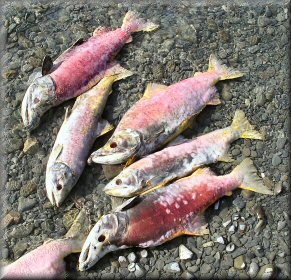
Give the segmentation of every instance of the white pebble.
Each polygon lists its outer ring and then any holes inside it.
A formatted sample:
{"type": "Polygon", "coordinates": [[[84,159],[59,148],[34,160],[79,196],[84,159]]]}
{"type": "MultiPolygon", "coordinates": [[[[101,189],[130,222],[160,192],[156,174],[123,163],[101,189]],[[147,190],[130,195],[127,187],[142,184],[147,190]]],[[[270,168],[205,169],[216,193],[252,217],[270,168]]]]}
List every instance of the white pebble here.
{"type": "Polygon", "coordinates": [[[229,243],[226,247],[226,251],[229,252],[233,252],[235,248],[235,245],[231,243],[229,243]]]}
{"type": "Polygon", "coordinates": [[[118,261],[120,264],[123,263],[127,262],[127,259],[123,256],[119,256],[118,261]]]}
{"type": "Polygon", "coordinates": [[[134,263],[136,260],[136,256],[132,251],[128,256],[128,260],[130,263],[134,263]]]}
{"type": "Polygon", "coordinates": [[[221,243],[219,244],[224,244],[225,243],[223,238],[224,237],[220,236],[218,238],[217,236],[216,242],[221,243]]]}
{"type": "Polygon", "coordinates": [[[148,252],[146,250],[142,250],[140,253],[140,254],[142,258],[146,258],[148,256],[148,252]]]}
{"type": "Polygon", "coordinates": [[[136,264],[134,263],[130,263],[128,266],[128,271],[133,272],[135,271],[136,267],[135,268],[136,264]]]}
{"type": "Polygon", "coordinates": [[[254,278],[257,274],[259,270],[259,267],[257,263],[253,262],[250,264],[250,267],[248,273],[251,278],[254,278]]]}
{"type": "Polygon", "coordinates": [[[182,261],[183,260],[191,259],[193,255],[193,252],[189,250],[186,246],[182,245],[180,245],[179,248],[179,257],[182,261]]]}
{"type": "Polygon", "coordinates": [[[228,231],[230,232],[234,232],[235,231],[235,227],[236,226],[232,225],[230,226],[228,231]]]}
{"type": "Polygon", "coordinates": [[[245,230],[246,226],[245,224],[240,224],[239,227],[240,230],[243,231],[245,230]]]}
{"type": "Polygon", "coordinates": [[[231,222],[231,220],[229,220],[223,223],[224,228],[225,227],[227,227],[231,222]]]}

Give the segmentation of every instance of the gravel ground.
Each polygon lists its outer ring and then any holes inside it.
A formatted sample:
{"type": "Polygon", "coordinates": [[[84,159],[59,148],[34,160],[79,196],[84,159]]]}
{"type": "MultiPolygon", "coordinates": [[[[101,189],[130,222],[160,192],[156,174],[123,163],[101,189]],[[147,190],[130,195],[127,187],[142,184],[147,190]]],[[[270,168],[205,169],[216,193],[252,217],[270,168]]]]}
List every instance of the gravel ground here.
{"type": "MultiPolygon", "coordinates": [[[[275,189],[276,196],[252,194],[238,190],[230,197],[223,198],[206,212],[211,235],[199,237],[181,237],[155,248],[144,250],[137,248],[115,252],[106,256],[91,269],[83,273],[76,270],[78,255],[72,255],[67,258],[67,269],[71,277],[86,278],[155,278],[217,278],[273,277],[288,278],[290,265],[289,237],[290,219],[288,211],[289,117],[288,78],[290,57],[288,57],[290,26],[290,12],[287,1],[276,1],[272,4],[234,5],[224,4],[215,5],[161,4],[142,5],[121,3],[117,4],[83,4],[69,3],[49,3],[22,5],[15,3],[4,6],[5,24],[0,33],[6,42],[6,50],[3,56],[2,87],[4,107],[4,138],[7,178],[5,183],[4,214],[6,223],[2,256],[4,260],[12,261],[40,245],[48,238],[56,238],[64,235],[81,207],[85,206],[90,212],[93,224],[102,215],[111,210],[111,199],[101,191],[107,182],[100,165],[87,166],[83,174],[71,194],[59,209],[51,208],[45,193],[45,169],[49,154],[64,117],[65,108],[74,104],[70,101],[50,110],[42,119],[41,125],[30,135],[24,131],[20,115],[20,107],[27,85],[28,77],[34,68],[39,67],[45,54],[55,57],[80,37],[88,37],[98,25],[119,27],[128,8],[140,11],[144,17],[160,24],[160,28],[152,33],[136,33],[132,43],[125,46],[117,57],[122,65],[137,74],[128,79],[115,83],[103,116],[116,126],[128,108],[140,98],[148,82],[171,84],[191,76],[194,71],[206,71],[210,53],[215,53],[223,62],[243,71],[246,75],[238,80],[222,82],[217,85],[222,97],[222,105],[207,107],[184,134],[188,138],[221,128],[231,123],[235,110],[240,108],[265,136],[265,141],[239,140],[232,144],[230,151],[236,162],[230,164],[216,164],[211,167],[219,174],[229,173],[244,157],[252,157],[267,185],[275,189]],[[32,145],[28,150],[23,148],[27,141],[32,145]]],[[[110,135],[97,142],[94,149],[103,145],[110,135]]]]}

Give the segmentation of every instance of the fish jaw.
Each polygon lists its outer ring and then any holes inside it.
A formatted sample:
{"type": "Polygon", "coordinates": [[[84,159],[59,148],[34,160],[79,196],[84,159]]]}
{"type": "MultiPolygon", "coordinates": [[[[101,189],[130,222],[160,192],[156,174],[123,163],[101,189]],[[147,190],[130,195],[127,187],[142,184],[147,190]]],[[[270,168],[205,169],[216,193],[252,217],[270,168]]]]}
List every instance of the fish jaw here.
{"type": "Polygon", "coordinates": [[[142,188],[144,180],[139,180],[139,175],[138,170],[128,168],[123,171],[106,185],[104,189],[104,192],[109,195],[119,197],[124,197],[128,198],[136,195],[142,192],[142,188]]]}
{"type": "Polygon", "coordinates": [[[139,150],[141,146],[141,136],[139,132],[129,129],[124,129],[126,130],[121,130],[117,133],[113,135],[105,145],[105,146],[96,151],[92,153],[88,160],[88,164],[89,163],[93,162],[101,164],[119,164],[123,163],[135,155],[139,150]]]}
{"type": "Polygon", "coordinates": [[[57,162],[48,168],[46,176],[46,187],[47,195],[52,205],[56,205],[58,207],[60,206],[76,183],[77,179],[74,173],[66,164],[61,162],[57,162]]]}
{"type": "Polygon", "coordinates": [[[118,217],[114,214],[109,214],[102,217],[96,224],[90,232],[83,246],[81,253],[79,257],[79,270],[84,271],[90,268],[98,262],[102,257],[108,253],[119,249],[118,246],[113,244],[113,239],[117,240],[116,239],[116,234],[118,230],[119,226],[118,217]]]}
{"type": "Polygon", "coordinates": [[[23,99],[21,109],[21,114],[23,121],[24,125],[28,131],[35,129],[39,124],[41,116],[50,108],[54,106],[55,94],[55,85],[51,77],[47,75],[47,76],[40,77],[34,80],[28,88],[23,99]]]}

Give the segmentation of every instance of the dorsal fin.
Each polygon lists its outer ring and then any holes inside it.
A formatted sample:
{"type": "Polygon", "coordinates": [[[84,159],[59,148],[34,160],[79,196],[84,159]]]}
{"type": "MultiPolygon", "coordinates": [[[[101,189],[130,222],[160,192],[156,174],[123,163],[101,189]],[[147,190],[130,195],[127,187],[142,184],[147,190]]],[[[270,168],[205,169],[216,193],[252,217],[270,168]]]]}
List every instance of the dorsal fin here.
{"type": "Polygon", "coordinates": [[[154,83],[149,83],[146,88],[145,92],[144,93],[144,97],[149,98],[163,91],[168,87],[165,85],[154,83]]]}

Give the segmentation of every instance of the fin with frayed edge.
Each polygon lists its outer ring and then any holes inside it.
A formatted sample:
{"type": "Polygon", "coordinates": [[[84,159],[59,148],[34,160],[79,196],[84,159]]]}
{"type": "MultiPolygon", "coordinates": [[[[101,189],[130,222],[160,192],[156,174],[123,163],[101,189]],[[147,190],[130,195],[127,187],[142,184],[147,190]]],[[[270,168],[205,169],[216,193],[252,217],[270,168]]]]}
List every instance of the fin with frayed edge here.
{"type": "Polygon", "coordinates": [[[239,179],[241,183],[239,187],[243,189],[248,190],[259,193],[272,195],[274,193],[264,185],[263,181],[257,174],[257,170],[253,163],[251,159],[247,158],[241,162],[230,174],[234,176],[239,179]]]}
{"type": "Polygon", "coordinates": [[[220,100],[218,91],[215,89],[215,93],[213,97],[210,101],[207,102],[207,105],[217,105],[221,104],[221,100],[220,100]]]}
{"type": "Polygon", "coordinates": [[[139,13],[132,11],[128,11],[125,16],[123,20],[123,23],[121,28],[130,32],[134,32],[143,31],[149,32],[154,30],[159,27],[158,25],[151,22],[145,20],[140,17],[139,13]]]}
{"type": "Polygon", "coordinates": [[[154,83],[149,83],[147,86],[145,91],[143,97],[148,98],[150,98],[164,91],[167,87],[168,86],[160,84],[154,83]]]}
{"type": "Polygon", "coordinates": [[[98,127],[96,133],[96,137],[99,137],[105,134],[115,128],[114,127],[114,126],[110,124],[107,120],[101,119],[98,124],[98,127]]]}
{"type": "Polygon", "coordinates": [[[224,65],[217,59],[215,55],[211,54],[209,60],[209,65],[208,72],[214,72],[219,75],[218,81],[219,80],[225,80],[232,79],[240,77],[244,76],[242,75],[244,74],[239,71],[235,70],[224,65]]]}
{"type": "Polygon", "coordinates": [[[96,28],[93,33],[93,37],[96,37],[109,32],[114,30],[112,29],[113,28],[100,26],[96,28]]]}
{"type": "Polygon", "coordinates": [[[252,139],[263,140],[264,138],[264,136],[262,134],[255,130],[253,125],[251,125],[245,115],[245,113],[241,110],[236,110],[235,113],[232,124],[231,125],[231,129],[239,132],[240,134],[240,138],[247,138],[252,139]]]}

